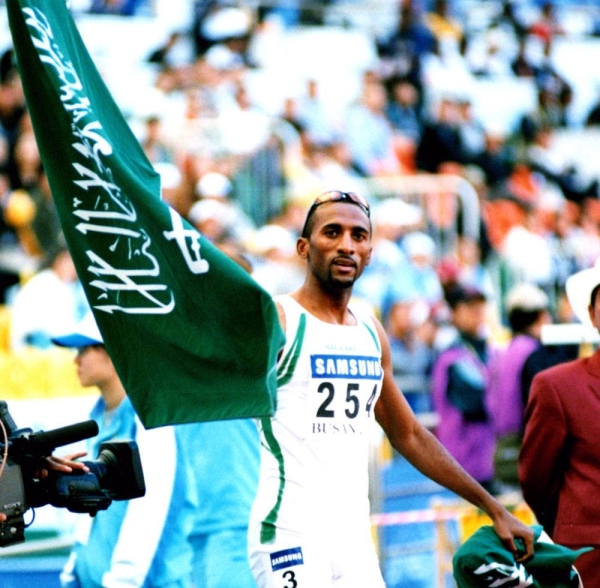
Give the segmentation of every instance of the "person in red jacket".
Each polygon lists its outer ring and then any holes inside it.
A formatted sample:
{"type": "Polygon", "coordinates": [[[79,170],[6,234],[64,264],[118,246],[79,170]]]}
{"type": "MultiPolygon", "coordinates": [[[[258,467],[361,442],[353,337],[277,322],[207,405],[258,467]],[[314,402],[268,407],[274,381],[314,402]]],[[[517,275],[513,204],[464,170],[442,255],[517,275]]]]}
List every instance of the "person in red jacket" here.
{"type": "MultiPolygon", "coordinates": [[[[542,371],[535,376],[525,414],[525,433],[519,460],[519,478],[524,497],[540,522],[556,543],[574,549],[593,545],[594,550],[583,555],[576,564],[585,587],[600,587],[600,505],[595,498],[600,490],[600,445],[598,441],[598,416],[600,412],[600,348],[591,356],[560,364],[542,371]]],[[[581,271],[569,277],[566,283],[567,296],[575,314],[581,322],[600,331],[600,259],[594,267],[581,271]]]]}

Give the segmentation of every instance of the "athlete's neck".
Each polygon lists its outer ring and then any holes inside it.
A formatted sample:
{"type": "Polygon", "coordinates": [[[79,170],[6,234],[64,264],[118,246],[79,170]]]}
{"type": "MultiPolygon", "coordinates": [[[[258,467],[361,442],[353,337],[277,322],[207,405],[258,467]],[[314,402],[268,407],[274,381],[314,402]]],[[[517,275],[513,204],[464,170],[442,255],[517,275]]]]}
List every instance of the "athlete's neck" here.
{"type": "Polygon", "coordinates": [[[350,299],[351,290],[339,296],[333,296],[321,290],[315,291],[304,286],[290,296],[311,314],[323,322],[340,325],[353,326],[357,323],[356,318],[348,308],[348,303],[350,299]]]}

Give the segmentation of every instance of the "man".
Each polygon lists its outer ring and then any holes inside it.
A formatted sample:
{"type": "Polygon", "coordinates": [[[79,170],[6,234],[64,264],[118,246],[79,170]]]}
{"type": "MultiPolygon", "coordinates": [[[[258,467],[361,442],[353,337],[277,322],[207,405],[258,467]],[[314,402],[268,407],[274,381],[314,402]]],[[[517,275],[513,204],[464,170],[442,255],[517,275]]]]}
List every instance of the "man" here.
{"type": "Polygon", "coordinates": [[[523,432],[523,416],[529,390],[523,387],[523,370],[526,362],[533,352],[541,347],[540,339],[543,325],[551,322],[548,297],[541,289],[531,283],[520,283],[507,294],[506,308],[511,337],[507,346],[495,356],[494,361],[490,369],[490,404],[494,417],[494,428],[497,441],[495,455],[496,477],[503,483],[518,486],[517,463],[523,432]]]}
{"type": "Polygon", "coordinates": [[[259,588],[304,586],[374,588],[384,586],[370,531],[367,475],[369,431],[375,417],[393,444],[418,470],[486,511],[494,522],[494,528],[509,549],[517,555],[516,538],[522,538],[526,547],[519,559],[533,556],[533,532],[509,514],[498,502],[469,476],[417,420],[394,382],[388,341],[380,321],[356,314],[348,305],[354,284],[371,258],[371,228],[368,203],[356,194],[333,191],[322,194],[310,208],[296,251],[307,263],[305,283],[291,295],[276,298],[279,315],[288,339],[279,359],[277,411],[273,417],[261,420],[262,451],[260,485],[250,520],[250,562],[259,588]]]}
{"type": "Polygon", "coordinates": [[[486,296],[476,288],[457,284],[448,290],[445,297],[452,311],[452,325],[455,331],[454,336],[436,358],[432,371],[432,396],[434,409],[440,416],[436,434],[441,443],[467,472],[490,492],[495,487],[493,457],[495,441],[492,419],[488,409],[488,388],[489,380],[488,367],[493,354],[484,332],[486,314],[486,296]]]}
{"type": "Polygon", "coordinates": [[[185,493],[188,487],[185,468],[179,467],[174,427],[164,427],[147,431],[137,417],[113,365],[91,311],[81,322],[75,332],[53,339],[54,344],[77,349],[76,364],[81,385],[98,387],[101,396],[92,410],[91,418],[97,421],[100,433],[94,438],[90,452],[95,456],[101,443],[114,438],[134,439],[139,447],[146,487],[146,496],[128,501],[116,501],[93,517],[81,516],[78,521],[74,548],[61,575],[61,585],[65,588],[90,588],[98,586],[121,586],[183,588],[189,587],[191,568],[191,548],[187,542],[188,532],[184,508],[188,499],[185,493]]]}
{"type": "MultiPolygon", "coordinates": [[[[524,497],[536,516],[556,543],[575,549],[584,546],[594,546],[594,550],[581,556],[577,561],[577,568],[585,587],[600,587],[600,508],[595,498],[600,488],[600,446],[598,442],[598,415],[600,411],[600,351],[596,350],[593,355],[557,365],[542,371],[534,377],[525,414],[525,431],[519,462],[519,476],[524,497]]],[[[579,321],[600,331],[600,259],[593,268],[586,269],[569,277],[566,282],[566,292],[573,311],[579,321]]]]}

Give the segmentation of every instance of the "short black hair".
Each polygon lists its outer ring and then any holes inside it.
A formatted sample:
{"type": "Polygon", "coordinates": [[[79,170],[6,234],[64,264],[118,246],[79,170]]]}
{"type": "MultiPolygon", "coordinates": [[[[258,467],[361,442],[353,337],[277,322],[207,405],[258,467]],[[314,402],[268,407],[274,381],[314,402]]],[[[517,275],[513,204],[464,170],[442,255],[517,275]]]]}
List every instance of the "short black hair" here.
{"type": "MultiPolygon", "coordinates": [[[[308,211],[303,228],[301,234],[301,238],[309,238],[314,228],[315,221],[314,218],[314,214],[317,208],[322,204],[326,203],[328,202],[319,203],[315,201],[308,211]]],[[[372,223],[369,210],[364,208],[361,204],[352,201],[348,199],[344,199],[335,201],[340,201],[357,206],[365,213],[368,219],[369,223],[369,233],[372,234],[372,223]]]]}
{"type": "Polygon", "coordinates": [[[508,322],[513,333],[523,333],[532,325],[537,321],[542,313],[546,312],[546,309],[539,308],[530,310],[521,308],[513,308],[508,315],[508,322]]]}

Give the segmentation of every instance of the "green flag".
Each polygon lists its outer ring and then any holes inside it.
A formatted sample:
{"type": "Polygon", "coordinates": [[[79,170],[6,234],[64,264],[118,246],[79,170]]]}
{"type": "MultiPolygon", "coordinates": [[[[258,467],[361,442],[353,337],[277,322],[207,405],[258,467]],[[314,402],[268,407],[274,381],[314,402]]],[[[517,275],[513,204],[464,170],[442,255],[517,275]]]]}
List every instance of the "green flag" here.
{"type": "Polygon", "coordinates": [[[160,180],[104,84],[84,44],[64,0],[6,0],[9,23],[28,108],[43,163],[65,235],[80,278],[111,357],[138,414],[146,428],[188,422],[272,415],[274,408],[276,385],[275,361],[284,338],[273,301],[243,269],[207,241],[160,198],[160,180]]]}

